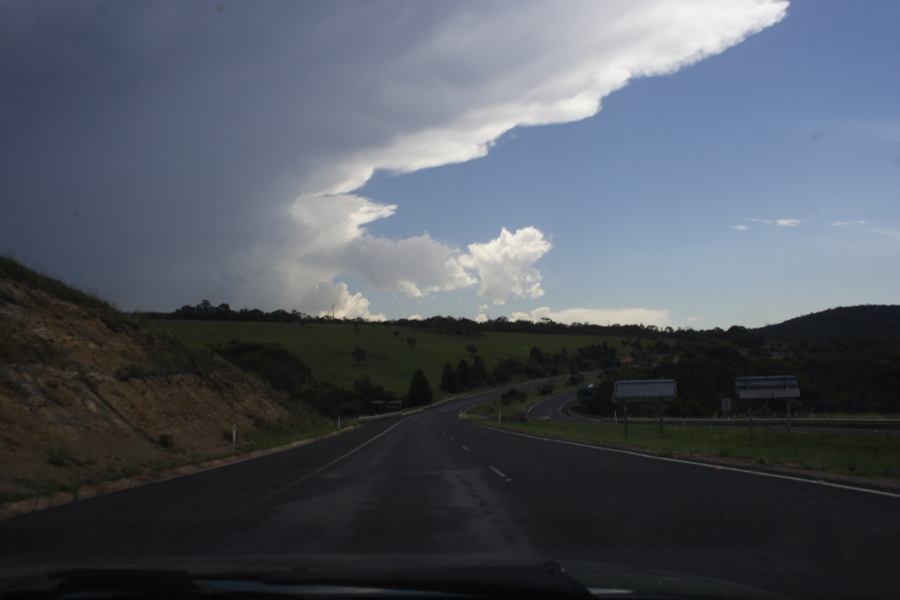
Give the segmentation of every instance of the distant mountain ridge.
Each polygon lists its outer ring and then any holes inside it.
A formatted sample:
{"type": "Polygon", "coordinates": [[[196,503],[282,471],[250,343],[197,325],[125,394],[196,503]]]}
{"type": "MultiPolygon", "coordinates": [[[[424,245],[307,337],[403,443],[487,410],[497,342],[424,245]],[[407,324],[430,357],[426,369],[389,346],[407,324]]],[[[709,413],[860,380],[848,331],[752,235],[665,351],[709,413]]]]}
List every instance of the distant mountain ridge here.
{"type": "Polygon", "coordinates": [[[770,339],[788,341],[803,339],[841,338],[850,339],[873,338],[891,338],[900,337],[900,305],[858,305],[856,306],[837,307],[793,318],[780,323],[755,329],[756,332],[770,339]]]}

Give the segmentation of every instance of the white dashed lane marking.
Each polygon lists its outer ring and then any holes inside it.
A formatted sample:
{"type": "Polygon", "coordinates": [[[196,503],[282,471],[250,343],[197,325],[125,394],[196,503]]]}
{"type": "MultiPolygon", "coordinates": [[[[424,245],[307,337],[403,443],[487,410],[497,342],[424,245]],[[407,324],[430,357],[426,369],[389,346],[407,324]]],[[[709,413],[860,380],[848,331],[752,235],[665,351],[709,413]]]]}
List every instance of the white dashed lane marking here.
{"type": "Polygon", "coordinates": [[[490,468],[493,472],[501,478],[508,482],[512,482],[512,479],[510,478],[505,474],[497,468],[491,464],[490,468]]]}

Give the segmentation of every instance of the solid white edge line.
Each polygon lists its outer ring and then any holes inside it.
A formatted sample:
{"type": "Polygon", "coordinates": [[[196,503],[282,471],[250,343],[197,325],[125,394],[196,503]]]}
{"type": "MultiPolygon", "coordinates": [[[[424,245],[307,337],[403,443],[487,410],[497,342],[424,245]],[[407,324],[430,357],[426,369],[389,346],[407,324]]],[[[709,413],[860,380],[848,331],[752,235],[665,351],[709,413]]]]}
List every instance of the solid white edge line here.
{"type": "Polygon", "coordinates": [[[735,467],[660,456],[629,450],[594,445],[573,441],[542,437],[530,434],[491,427],[487,427],[491,430],[506,434],[529,438],[541,441],[557,443],[599,451],[630,455],[642,458],[683,464],[719,470],[741,473],[841,489],[878,495],[900,499],[900,494],[896,493],[801,477],[752,470],[735,467]]]}

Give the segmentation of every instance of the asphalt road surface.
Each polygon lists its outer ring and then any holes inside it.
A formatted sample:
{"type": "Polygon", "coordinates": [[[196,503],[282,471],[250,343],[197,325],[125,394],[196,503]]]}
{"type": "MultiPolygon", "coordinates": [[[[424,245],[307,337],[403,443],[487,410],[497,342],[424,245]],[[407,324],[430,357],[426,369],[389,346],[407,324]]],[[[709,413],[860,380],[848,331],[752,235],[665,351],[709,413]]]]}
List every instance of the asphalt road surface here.
{"type": "Polygon", "coordinates": [[[576,398],[577,390],[570,390],[570,391],[551,396],[533,405],[528,411],[529,418],[541,418],[559,421],[574,421],[578,419],[569,414],[568,409],[571,404],[575,402],[576,398]]]}
{"type": "Polygon", "coordinates": [[[510,557],[570,558],[664,570],[724,579],[798,597],[900,597],[900,497],[649,458],[530,438],[478,426],[456,419],[456,411],[471,399],[401,418],[372,422],[346,434],[289,451],[190,476],[96,498],[0,522],[0,565],[193,556],[240,556],[266,554],[405,554],[510,557]]]}

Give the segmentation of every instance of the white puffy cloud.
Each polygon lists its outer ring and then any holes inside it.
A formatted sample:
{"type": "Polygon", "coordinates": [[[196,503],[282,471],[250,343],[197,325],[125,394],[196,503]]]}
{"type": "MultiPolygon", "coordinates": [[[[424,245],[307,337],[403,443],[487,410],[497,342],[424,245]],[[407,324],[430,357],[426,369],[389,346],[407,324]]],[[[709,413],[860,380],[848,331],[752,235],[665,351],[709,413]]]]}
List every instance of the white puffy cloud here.
{"type": "Polygon", "coordinates": [[[540,307],[528,312],[515,312],[509,317],[514,320],[538,321],[543,318],[548,318],[556,322],[568,324],[576,322],[605,325],[610,324],[633,324],[654,325],[660,327],[672,325],[669,311],[665,309],[631,308],[607,309],[585,308],[574,308],[559,310],[553,310],[548,307],[540,307]]]}
{"type": "Polygon", "coordinates": [[[779,227],[786,227],[791,228],[796,227],[803,222],[799,219],[789,218],[781,218],[775,220],[775,225],[779,227]]]}
{"type": "Polygon", "coordinates": [[[342,282],[333,283],[329,282],[323,282],[315,286],[304,299],[303,305],[313,307],[312,312],[316,312],[320,316],[332,316],[332,304],[334,317],[339,319],[344,318],[350,319],[361,318],[368,320],[379,321],[385,320],[386,316],[380,313],[376,314],[371,313],[369,309],[370,303],[361,293],[351,293],[346,283],[342,282]]]}
{"type": "MultiPolygon", "coordinates": [[[[764,218],[746,218],[745,221],[761,224],[770,225],[774,225],[778,227],[794,228],[801,224],[803,221],[799,219],[791,218],[763,219],[764,218]]],[[[747,230],[747,226],[733,225],[732,228],[738,230],[747,230]]]]}
{"type": "Polygon", "coordinates": [[[479,323],[483,323],[488,321],[489,319],[488,315],[484,313],[478,313],[474,319],[475,322],[479,323]]]}
{"type": "Polygon", "coordinates": [[[323,259],[331,264],[335,270],[357,277],[380,290],[401,293],[411,297],[420,297],[438,292],[447,292],[473,285],[478,281],[465,271],[459,260],[460,254],[458,249],[434,240],[427,234],[401,239],[392,239],[364,234],[337,250],[321,257],[315,257],[317,262],[323,259]]]}
{"type": "Polygon", "coordinates": [[[4,193],[43,216],[0,220],[0,239],[53,239],[34,259],[49,266],[64,264],[69,247],[85,247],[81,264],[96,268],[95,286],[114,300],[153,297],[173,307],[199,295],[194,276],[173,277],[173,270],[203,274],[211,296],[310,311],[331,296],[349,314],[367,314],[368,302],[335,279],[346,275],[359,284],[416,297],[478,285],[479,294],[496,305],[511,297],[537,298],[544,292],[535,262],[551,248],[539,230],[528,227],[461,251],[423,234],[403,239],[374,237],[365,226],[399,210],[355,194],[377,169],[406,172],[482,157],[501,134],[517,126],[570,122],[596,114],[603,98],[638,77],[670,73],[723,50],[784,18],[788,2],[775,0],[610,0],[601,2],[414,3],[374,2],[338,4],[289,3],[245,13],[239,8],[211,12],[208,5],[144,3],[100,19],[93,3],[60,3],[37,12],[0,2],[5,54],[31,58],[0,64],[0,81],[17,81],[16,100],[0,116],[0,128],[13,151],[0,153],[5,165],[4,193]],[[118,223],[141,222],[142,230],[132,234],[99,218],[71,227],[72,205],[94,215],[114,215],[118,223]],[[67,167],[66,177],[41,177],[47,162],[67,167]],[[59,56],[73,56],[64,77],[59,76],[59,56]],[[166,231],[166,245],[160,245],[158,231],[166,231]]]}
{"type": "Polygon", "coordinates": [[[409,320],[416,320],[420,321],[423,320],[423,319],[422,315],[415,313],[410,315],[406,318],[409,320]]]}
{"type": "Polygon", "coordinates": [[[837,221],[833,221],[830,225],[833,227],[843,227],[851,225],[864,225],[869,222],[865,220],[845,221],[839,220],[837,221]]]}
{"type": "Polygon", "coordinates": [[[537,298],[543,295],[540,271],[533,265],[553,247],[545,238],[542,232],[533,227],[525,227],[512,233],[503,227],[498,238],[485,243],[473,243],[468,246],[468,253],[460,258],[460,262],[464,267],[476,270],[480,282],[478,294],[497,304],[504,304],[510,296],[526,298],[537,298]]]}

